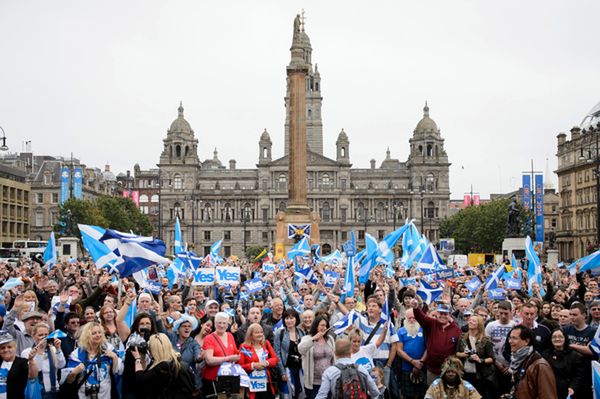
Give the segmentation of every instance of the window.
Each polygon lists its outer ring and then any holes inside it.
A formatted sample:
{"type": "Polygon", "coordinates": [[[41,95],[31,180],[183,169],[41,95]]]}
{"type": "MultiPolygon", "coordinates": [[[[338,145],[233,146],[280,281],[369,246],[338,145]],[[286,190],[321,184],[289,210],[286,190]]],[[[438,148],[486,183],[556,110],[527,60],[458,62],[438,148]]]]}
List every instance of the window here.
{"type": "Polygon", "coordinates": [[[144,205],[141,205],[140,208],[141,213],[145,214],[149,214],[149,207],[144,205]]]}
{"type": "Polygon", "coordinates": [[[223,212],[223,216],[222,219],[228,222],[232,220],[234,216],[233,215],[233,210],[230,203],[225,203],[223,212]]]}
{"type": "MultiPolygon", "coordinates": [[[[209,230],[205,230],[204,233],[204,239],[207,240],[211,240],[211,231],[209,230]]],[[[209,248],[209,253],[210,251],[210,246],[209,248]]]]}
{"type": "Polygon", "coordinates": [[[44,215],[43,210],[37,210],[35,214],[35,226],[40,227],[44,225],[44,215]]]}
{"type": "Polygon", "coordinates": [[[267,243],[268,241],[268,232],[262,232],[262,239],[263,243],[267,243]]]}
{"type": "Polygon", "coordinates": [[[211,248],[210,246],[205,246],[203,247],[204,249],[204,256],[208,256],[210,254],[211,248]]]}
{"type": "Polygon", "coordinates": [[[224,251],[224,257],[227,258],[231,256],[231,247],[229,246],[225,246],[223,247],[224,251]]]}
{"type": "Polygon", "coordinates": [[[43,193],[36,193],[36,203],[41,204],[43,203],[43,193]]]}
{"type": "Polygon", "coordinates": [[[152,195],[151,200],[151,202],[159,202],[159,196],[157,194],[153,194],[155,195],[152,195]]]}
{"type": "Polygon", "coordinates": [[[332,216],[331,214],[331,210],[330,206],[328,202],[324,202],[321,209],[321,218],[323,222],[327,222],[331,220],[332,216]]]}
{"type": "Polygon", "coordinates": [[[50,185],[52,182],[52,178],[50,174],[51,173],[45,173],[44,176],[44,185],[50,185]]]}
{"type": "Polygon", "coordinates": [[[283,211],[282,212],[286,210],[286,206],[287,207],[285,202],[283,201],[279,203],[279,208],[278,206],[279,211],[283,211]]]}
{"type": "Polygon", "coordinates": [[[378,240],[383,240],[383,239],[385,235],[385,230],[378,230],[378,240]]]}
{"type": "Polygon", "coordinates": [[[183,189],[183,179],[181,175],[177,174],[174,178],[174,189],[183,189]]]}
{"type": "Polygon", "coordinates": [[[59,194],[57,193],[52,193],[52,203],[55,204],[59,202],[59,194]]]}
{"type": "Polygon", "coordinates": [[[251,231],[247,230],[245,231],[244,232],[244,240],[248,242],[249,241],[251,241],[251,231]]]}
{"type": "Polygon", "coordinates": [[[230,241],[231,239],[231,231],[227,230],[223,232],[225,233],[224,234],[223,239],[226,241],[230,241]]]}
{"type": "Polygon", "coordinates": [[[148,201],[149,200],[147,195],[144,194],[139,197],[139,202],[142,203],[147,203],[148,201]]]}
{"type": "Polygon", "coordinates": [[[267,222],[268,220],[268,208],[263,208],[262,211],[262,220],[263,222],[267,222]]]}
{"type": "Polygon", "coordinates": [[[341,179],[341,188],[342,190],[346,190],[347,186],[347,180],[345,179],[341,179]]]}
{"type": "Polygon", "coordinates": [[[365,231],[363,230],[359,230],[358,233],[358,239],[360,240],[364,240],[365,238],[365,231]]]}
{"type": "Polygon", "coordinates": [[[557,226],[557,220],[556,218],[552,218],[551,221],[551,226],[552,228],[556,228],[557,226]]]}
{"type": "Polygon", "coordinates": [[[347,218],[347,209],[345,208],[341,208],[341,220],[342,222],[346,222],[347,218]]]}
{"type": "Polygon", "coordinates": [[[207,221],[211,221],[213,216],[212,215],[211,203],[206,203],[204,207],[204,209],[202,209],[202,220],[207,221]]]}
{"type": "Polygon", "coordinates": [[[386,211],[385,206],[383,202],[379,202],[377,205],[376,214],[376,220],[381,222],[386,220],[386,211]]]}
{"type": "Polygon", "coordinates": [[[341,234],[341,239],[342,241],[346,241],[347,239],[347,233],[346,231],[342,231],[341,234]]]}
{"type": "Polygon", "coordinates": [[[430,201],[427,206],[426,211],[425,209],[426,217],[429,218],[434,218],[435,216],[435,206],[433,201],[430,201]]]}

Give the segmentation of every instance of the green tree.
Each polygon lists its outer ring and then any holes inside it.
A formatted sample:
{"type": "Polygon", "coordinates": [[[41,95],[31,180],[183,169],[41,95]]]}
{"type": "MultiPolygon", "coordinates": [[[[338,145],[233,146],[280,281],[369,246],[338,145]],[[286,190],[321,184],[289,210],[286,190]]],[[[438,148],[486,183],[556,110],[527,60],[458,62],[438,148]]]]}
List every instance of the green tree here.
{"type": "Polygon", "coordinates": [[[54,231],[62,233],[58,235],[66,235],[69,226],[66,225],[70,223],[72,235],[79,236],[80,234],[77,225],[82,224],[94,225],[102,227],[108,227],[109,225],[108,221],[102,214],[100,210],[93,201],[85,200],[79,200],[74,198],[70,198],[61,205],[59,212],[60,221],[54,227],[54,231]],[[67,214],[70,210],[70,216],[67,214]]]}
{"type": "MultiPolygon", "coordinates": [[[[466,253],[473,252],[482,252],[497,253],[501,251],[503,241],[506,236],[506,230],[508,218],[508,207],[511,201],[510,199],[494,200],[487,204],[478,206],[471,206],[463,209],[451,217],[444,220],[441,225],[441,232],[442,237],[454,238],[457,251],[466,253]]],[[[527,212],[518,204],[520,210],[521,228],[523,229],[527,221],[531,216],[531,212],[527,212]]]]}
{"type": "Polygon", "coordinates": [[[257,256],[264,250],[264,246],[256,245],[252,245],[254,246],[248,246],[245,254],[248,259],[252,260],[257,256]]]}

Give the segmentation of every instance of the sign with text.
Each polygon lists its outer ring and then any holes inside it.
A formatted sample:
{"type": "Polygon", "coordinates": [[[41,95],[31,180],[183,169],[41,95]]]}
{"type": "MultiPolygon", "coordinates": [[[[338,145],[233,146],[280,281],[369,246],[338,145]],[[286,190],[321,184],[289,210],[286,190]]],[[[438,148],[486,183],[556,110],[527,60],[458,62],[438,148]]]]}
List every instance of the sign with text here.
{"type": "Polygon", "coordinates": [[[259,278],[255,278],[251,280],[247,280],[244,284],[246,286],[247,292],[249,294],[262,290],[264,285],[263,284],[262,280],[259,278]]]}
{"type": "Polygon", "coordinates": [[[216,280],[218,284],[223,285],[238,285],[240,278],[240,267],[216,267],[216,280]]]}
{"type": "Polygon", "coordinates": [[[336,280],[340,279],[340,274],[336,273],[337,272],[330,271],[326,270],[328,271],[324,271],[324,286],[327,288],[332,288],[335,284],[336,280]]]}
{"type": "Polygon", "coordinates": [[[215,268],[198,268],[194,273],[194,281],[193,285],[210,286],[214,284],[215,278],[215,268]]]}
{"type": "Polygon", "coordinates": [[[508,289],[518,290],[521,289],[521,280],[519,279],[512,278],[508,278],[506,279],[505,280],[505,284],[508,289]]]}
{"type": "Polygon", "coordinates": [[[502,288],[494,288],[496,289],[492,289],[488,290],[488,299],[495,300],[503,300],[505,297],[505,290],[502,288]]]}
{"type": "Polygon", "coordinates": [[[481,280],[477,277],[475,277],[466,283],[465,284],[465,285],[470,292],[473,292],[477,290],[482,284],[481,280]]]}
{"type": "Polygon", "coordinates": [[[275,265],[267,263],[265,263],[262,268],[263,272],[268,273],[275,273],[275,265]]]}

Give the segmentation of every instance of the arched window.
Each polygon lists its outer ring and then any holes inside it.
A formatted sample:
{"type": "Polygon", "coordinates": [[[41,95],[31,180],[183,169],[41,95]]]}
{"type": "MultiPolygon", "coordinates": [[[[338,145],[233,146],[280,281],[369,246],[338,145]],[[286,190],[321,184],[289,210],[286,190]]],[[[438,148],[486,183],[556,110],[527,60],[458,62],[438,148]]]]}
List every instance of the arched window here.
{"type": "Polygon", "coordinates": [[[211,221],[213,217],[212,212],[212,208],[210,203],[205,203],[204,209],[202,211],[202,219],[205,221],[211,221]]]}
{"type": "Polygon", "coordinates": [[[262,157],[265,158],[269,157],[268,156],[268,151],[267,147],[263,147],[262,153],[262,157]]]}
{"type": "Polygon", "coordinates": [[[183,211],[179,202],[175,202],[174,207],[175,218],[176,217],[180,217],[178,218],[183,219],[183,211]]]}
{"type": "Polygon", "coordinates": [[[310,119],[308,120],[312,119],[312,110],[310,109],[308,109],[307,114],[307,119],[310,119]]]}
{"type": "Polygon", "coordinates": [[[434,218],[435,216],[435,206],[433,201],[429,201],[427,205],[426,213],[426,217],[429,218],[434,218]]]}
{"type": "Polygon", "coordinates": [[[378,202],[377,205],[376,213],[376,217],[377,221],[385,221],[386,219],[385,210],[385,206],[383,202],[378,202]]]}
{"type": "Polygon", "coordinates": [[[242,216],[241,214],[242,220],[251,221],[254,219],[253,210],[250,204],[251,203],[246,202],[243,207],[242,216]]]}
{"type": "Polygon", "coordinates": [[[418,148],[419,154],[422,155],[423,155],[423,149],[422,145],[419,145],[418,148]]]}
{"type": "Polygon", "coordinates": [[[345,147],[341,147],[340,153],[341,157],[345,157],[346,155],[346,151],[345,147]]]}
{"type": "Polygon", "coordinates": [[[176,145],[175,149],[176,157],[179,158],[181,157],[181,147],[180,145],[176,145]]]}
{"type": "Polygon", "coordinates": [[[427,157],[432,157],[433,155],[433,148],[432,144],[427,144],[427,157]]]}
{"type": "Polygon", "coordinates": [[[285,202],[283,201],[279,203],[278,210],[281,211],[285,211],[287,207],[285,202]]]}
{"type": "Polygon", "coordinates": [[[282,173],[282,174],[279,175],[279,182],[281,183],[285,183],[286,181],[286,175],[282,173]]]}
{"type": "Polygon", "coordinates": [[[355,210],[355,217],[357,221],[361,221],[365,219],[366,217],[366,210],[365,206],[363,202],[358,202],[358,203],[355,210]]]}
{"type": "Polygon", "coordinates": [[[185,156],[187,157],[189,154],[189,147],[187,146],[185,146],[185,156]]]}
{"type": "Polygon", "coordinates": [[[222,219],[223,219],[228,222],[232,220],[234,216],[233,214],[233,210],[230,203],[228,201],[224,206],[222,219]]]}
{"type": "Polygon", "coordinates": [[[183,179],[181,175],[177,174],[174,177],[174,189],[183,189],[183,179]]]}
{"type": "Polygon", "coordinates": [[[144,203],[148,202],[148,196],[144,194],[142,194],[141,196],[140,194],[139,201],[140,203],[144,203]]]}
{"type": "Polygon", "coordinates": [[[285,190],[287,187],[287,176],[283,173],[281,173],[278,178],[278,189],[281,190],[285,190]]]}
{"type": "Polygon", "coordinates": [[[324,202],[322,205],[321,212],[321,217],[322,221],[327,222],[331,220],[332,216],[331,208],[328,202],[324,202]]]}
{"type": "Polygon", "coordinates": [[[155,202],[159,202],[159,196],[156,194],[155,194],[151,196],[151,200],[150,201],[154,203],[155,202]]]}

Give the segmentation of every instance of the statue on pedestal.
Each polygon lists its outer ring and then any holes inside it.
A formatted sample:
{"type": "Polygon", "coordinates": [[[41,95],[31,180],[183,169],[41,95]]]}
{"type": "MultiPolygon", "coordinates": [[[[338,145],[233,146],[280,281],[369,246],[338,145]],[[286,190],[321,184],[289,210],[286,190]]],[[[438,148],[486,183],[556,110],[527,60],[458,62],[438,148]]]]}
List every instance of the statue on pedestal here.
{"type": "Polygon", "coordinates": [[[520,211],[517,205],[516,199],[513,199],[508,208],[508,216],[507,233],[507,237],[520,237],[520,219],[519,221],[520,211]]]}

